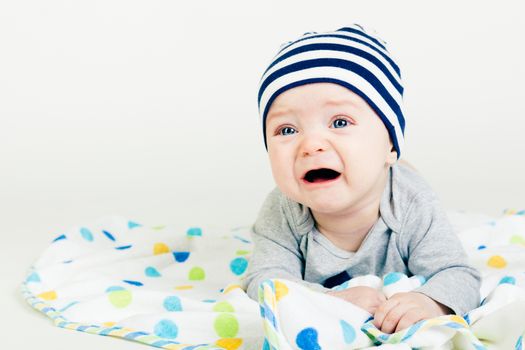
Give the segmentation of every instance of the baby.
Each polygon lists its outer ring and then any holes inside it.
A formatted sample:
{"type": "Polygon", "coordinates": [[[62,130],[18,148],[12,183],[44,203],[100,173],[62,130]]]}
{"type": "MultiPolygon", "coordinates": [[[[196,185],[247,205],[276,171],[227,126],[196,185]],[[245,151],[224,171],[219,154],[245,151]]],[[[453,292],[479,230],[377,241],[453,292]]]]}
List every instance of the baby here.
{"type": "Polygon", "coordinates": [[[288,279],[348,301],[369,311],[373,316],[375,326],[387,333],[402,330],[420,320],[447,314],[462,315],[479,305],[480,273],[468,264],[466,254],[436,197],[429,186],[413,168],[398,162],[403,146],[405,122],[402,105],[403,88],[399,68],[387,50],[384,42],[357,24],[331,32],[306,34],[282,47],[262,76],[258,97],[264,138],[277,188],[268,195],[252,228],[254,249],[243,284],[249,296],[257,301],[259,283],[270,278],[288,279]],[[381,277],[391,271],[424,276],[428,282],[411,292],[394,294],[388,301],[382,293],[371,287],[355,287],[339,291],[330,289],[354,277],[371,274],[381,277]]]}

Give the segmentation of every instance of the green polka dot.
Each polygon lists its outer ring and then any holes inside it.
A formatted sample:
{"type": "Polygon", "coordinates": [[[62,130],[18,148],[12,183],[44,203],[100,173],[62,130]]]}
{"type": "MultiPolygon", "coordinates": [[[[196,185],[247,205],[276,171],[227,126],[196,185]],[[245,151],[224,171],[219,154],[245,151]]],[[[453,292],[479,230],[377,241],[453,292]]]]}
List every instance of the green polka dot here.
{"type": "Polygon", "coordinates": [[[189,280],[194,280],[192,281],[199,280],[204,280],[205,278],[205,274],[204,270],[200,267],[194,267],[190,270],[189,275],[189,280]]]}
{"type": "Polygon", "coordinates": [[[250,251],[246,250],[237,250],[236,255],[246,255],[250,253],[250,251]]]}
{"type": "Polygon", "coordinates": [[[112,291],[108,293],[108,297],[111,304],[117,308],[123,308],[127,306],[131,303],[132,299],[132,294],[130,291],[126,290],[122,289],[124,290],[118,290],[112,291]]]}
{"type": "Polygon", "coordinates": [[[239,325],[237,319],[233,314],[227,313],[220,313],[215,320],[214,324],[214,328],[219,337],[224,338],[234,338],[237,334],[239,329],[239,325]]]}
{"type": "Polygon", "coordinates": [[[232,305],[229,303],[225,301],[217,303],[213,308],[213,311],[218,312],[235,312],[235,311],[232,305]]]}
{"type": "Polygon", "coordinates": [[[402,333],[396,333],[398,334],[394,334],[390,337],[389,342],[391,344],[396,344],[400,342],[404,334],[402,333]]]}
{"type": "Polygon", "coordinates": [[[525,244],[525,238],[519,235],[515,235],[511,237],[510,242],[512,244],[525,244]]]}

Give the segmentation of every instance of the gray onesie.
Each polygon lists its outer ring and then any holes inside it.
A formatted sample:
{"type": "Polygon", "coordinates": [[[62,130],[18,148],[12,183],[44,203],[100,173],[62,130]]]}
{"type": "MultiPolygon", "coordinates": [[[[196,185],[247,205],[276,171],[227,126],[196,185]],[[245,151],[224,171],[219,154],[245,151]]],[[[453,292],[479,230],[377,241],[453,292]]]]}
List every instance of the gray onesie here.
{"type": "Polygon", "coordinates": [[[406,166],[395,164],[390,169],[387,183],[380,202],[380,217],[368,233],[357,251],[352,253],[337,247],[316,229],[314,218],[308,208],[286,197],[276,188],[268,195],[252,228],[254,247],[247,272],[241,283],[251,298],[257,300],[259,283],[270,278],[280,278],[295,281],[321,292],[327,292],[332,285],[342,283],[346,279],[362,275],[372,274],[380,277],[391,272],[402,272],[409,276],[422,274],[428,281],[416,290],[449,307],[459,316],[479,306],[481,277],[478,271],[469,265],[464,249],[440,205],[438,199],[429,186],[418,173],[406,166]]]}

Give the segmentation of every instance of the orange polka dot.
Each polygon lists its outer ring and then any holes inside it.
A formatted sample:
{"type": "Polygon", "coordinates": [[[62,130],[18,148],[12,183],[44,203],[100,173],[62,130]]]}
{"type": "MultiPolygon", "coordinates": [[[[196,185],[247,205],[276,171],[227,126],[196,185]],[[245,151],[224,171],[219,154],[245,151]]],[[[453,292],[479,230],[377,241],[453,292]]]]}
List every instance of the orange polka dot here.
{"type": "Polygon", "coordinates": [[[153,248],[153,252],[155,256],[156,255],[168,253],[170,252],[169,248],[166,244],[162,243],[156,243],[153,248]]]}
{"type": "Polygon", "coordinates": [[[463,317],[456,315],[452,315],[451,317],[450,315],[451,320],[462,325],[466,327],[468,327],[468,325],[463,317]]]}
{"type": "Polygon", "coordinates": [[[233,290],[237,289],[241,289],[242,290],[241,286],[237,284],[233,284],[228,286],[224,289],[223,293],[225,294],[228,293],[233,290]]]}
{"type": "Polygon", "coordinates": [[[216,344],[217,345],[224,348],[228,350],[235,350],[239,348],[242,344],[242,339],[240,338],[222,338],[217,341],[216,344]]]}
{"type": "Polygon", "coordinates": [[[494,255],[489,258],[488,263],[487,261],[488,266],[495,268],[503,268],[507,266],[507,264],[506,260],[502,257],[498,255],[494,255]]]}
{"type": "Polygon", "coordinates": [[[288,294],[288,287],[283,283],[279,281],[274,281],[275,293],[277,301],[279,301],[285,296],[288,294]]]}
{"type": "Polygon", "coordinates": [[[175,289],[178,290],[186,290],[191,289],[194,287],[191,285],[183,285],[179,286],[176,286],[175,289]]]}
{"type": "Polygon", "coordinates": [[[57,297],[57,295],[55,291],[46,291],[48,292],[44,292],[36,296],[44,300],[50,301],[51,300],[55,300],[57,297]]]}

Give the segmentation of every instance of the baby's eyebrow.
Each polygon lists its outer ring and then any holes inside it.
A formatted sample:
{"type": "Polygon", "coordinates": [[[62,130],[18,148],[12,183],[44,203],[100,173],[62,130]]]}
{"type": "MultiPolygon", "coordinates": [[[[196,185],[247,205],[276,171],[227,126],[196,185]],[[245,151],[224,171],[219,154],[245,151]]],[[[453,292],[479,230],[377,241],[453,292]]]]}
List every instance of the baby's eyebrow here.
{"type": "Polygon", "coordinates": [[[272,119],[276,119],[284,116],[293,112],[293,109],[289,108],[284,108],[286,109],[280,109],[276,111],[273,111],[268,114],[266,119],[267,121],[271,118],[272,119]]]}
{"type": "Polygon", "coordinates": [[[337,106],[348,105],[359,108],[359,104],[355,101],[354,101],[347,99],[337,100],[333,99],[335,100],[327,100],[324,104],[324,106],[337,106]]]}

